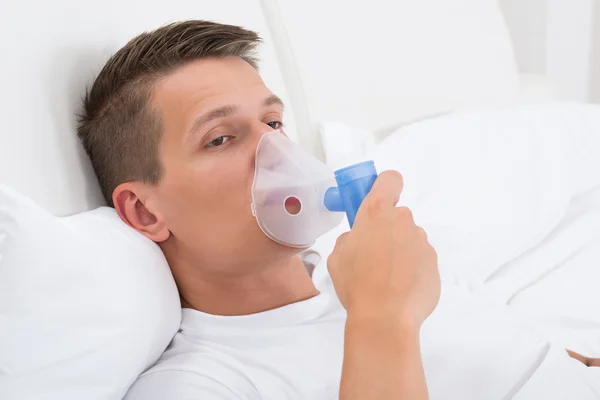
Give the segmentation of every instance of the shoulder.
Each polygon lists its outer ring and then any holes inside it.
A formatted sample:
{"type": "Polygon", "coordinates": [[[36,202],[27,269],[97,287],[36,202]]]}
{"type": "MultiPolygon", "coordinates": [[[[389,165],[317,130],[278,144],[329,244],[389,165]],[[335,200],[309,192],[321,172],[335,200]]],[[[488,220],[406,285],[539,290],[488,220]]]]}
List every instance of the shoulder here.
{"type": "Polygon", "coordinates": [[[205,398],[219,400],[256,399],[260,397],[256,389],[252,383],[244,366],[226,354],[204,346],[197,346],[187,342],[179,333],[174,339],[170,347],[162,356],[156,365],[140,376],[129,390],[124,400],[193,400],[205,398]]]}
{"type": "Polygon", "coordinates": [[[157,371],[150,371],[139,378],[129,390],[124,400],[192,400],[205,398],[219,400],[226,400],[249,399],[256,398],[245,388],[240,388],[233,384],[229,385],[224,381],[190,371],[174,370],[161,370],[157,371]]]}

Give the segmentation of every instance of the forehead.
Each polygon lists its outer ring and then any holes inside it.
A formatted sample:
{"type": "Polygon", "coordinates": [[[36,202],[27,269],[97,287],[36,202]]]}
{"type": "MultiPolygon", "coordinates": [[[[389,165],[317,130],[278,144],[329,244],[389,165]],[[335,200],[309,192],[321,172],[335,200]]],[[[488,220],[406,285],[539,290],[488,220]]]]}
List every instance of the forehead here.
{"type": "Polygon", "coordinates": [[[242,96],[268,91],[258,72],[248,63],[238,57],[227,57],[219,59],[205,59],[194,61],[180,68],[158,81],[153,90],[153,103],[165,111],[165,105],[168,109],[173,106],[186,108],[192,105],[202,108],[205,102],[214,105],[214,101],[234,102],[242,96]]]}

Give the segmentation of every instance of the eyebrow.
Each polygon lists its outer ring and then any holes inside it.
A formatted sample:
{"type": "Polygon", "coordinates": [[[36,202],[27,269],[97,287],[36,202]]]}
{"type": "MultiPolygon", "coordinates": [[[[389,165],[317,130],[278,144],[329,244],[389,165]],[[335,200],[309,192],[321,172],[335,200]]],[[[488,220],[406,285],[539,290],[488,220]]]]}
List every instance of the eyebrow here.
{"type": "Polygon", "coordinates": [[[237,106],[228,105],[226,106],[220,107],[203,114],[196,119],[190,130],[191,135],[199,129],[199,128],[215,119],[222,118],[235,114],[238,110],[237,106]]]}
{"type": "MultiPolygon", "coordinates": [[[[233,105],[225,105],[227,106],[220,107],[203,114],[196,119],[190,130],[191,135],[204,125],[212,121],[213,120],[230,116],[238,112],[238,107],[233,105]]],[[[284,103],[279,97],[275,95],[271,95],[263,101],[263,107],[269,107],[274,105],[278,105],[282,108],[284,108],[284,103]]]]}
{"type": "Polygon", "coordinates": [[[284,104],[283,102],[279,97],[275,95],[272,95],[265,99],[262,106],[267,107],[274,105],[278,105],[284,108],[284,104]]]}

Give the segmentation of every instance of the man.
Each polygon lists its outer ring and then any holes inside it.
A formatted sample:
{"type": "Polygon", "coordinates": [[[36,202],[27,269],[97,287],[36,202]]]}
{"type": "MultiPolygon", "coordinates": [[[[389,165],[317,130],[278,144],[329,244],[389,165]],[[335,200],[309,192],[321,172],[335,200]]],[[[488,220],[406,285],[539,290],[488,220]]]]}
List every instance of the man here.
{"type": "MultiPolygon", "coordinates": [[[[382,173],[360,210],[351,233],[341,236],[328,262],[335,292],[324,287],[317,289],[295,250],[275,243],[262,232],[250,210],[256,146],[264,132],[283,129],[283,103],[265,86],[256,69],[255,49],[260,40],[255,33],[236,27],[201,21],[187,21],[163,27],[133,39],[109,60],[86,97],[78,133],[92,162],[107,201],[129,225],[160,245],[176,280],[184,309],[181,329],[155,367],[141,376],[131,389],[126,399],[333,399],[427,399],[419,339],[420,326],[436,306],[440,292],[437,257],[422,229],[416,226],[408,209],[395,207],[402,189],[402,177],[394,172],[382,173]]],[[[591,366],[591,360],[571,354],[591,366]]]]}
{"type": "Polygon", "coordinates": [[[402,189],[402,177],[393,171],[381,174],[361,208],[352,232],[341,237],[328,262],[336,294],[318,291],[295,249],[279,245],[263,234],[250,210],[256,146],[263,133],[283,128],[283,103],[265,85],[257,71],[254,51],[260,40],[256,34],[238,27],[199,21],[189,21],[169,25],[133,39],[110,59],[87,94],[79,128],[80,137],[90,157],[106,199],[116,209],[122,220],[160,245],[177,282],[184,309],[181,331],[156,366],[140,378],[128,395],[129,399],[309,399],[367,399],[428,398],[418,341],[420,326],[438,302],[440,287],[436,254],[422,229],[416,226],[408,209],[395,207],[402,189]]]}

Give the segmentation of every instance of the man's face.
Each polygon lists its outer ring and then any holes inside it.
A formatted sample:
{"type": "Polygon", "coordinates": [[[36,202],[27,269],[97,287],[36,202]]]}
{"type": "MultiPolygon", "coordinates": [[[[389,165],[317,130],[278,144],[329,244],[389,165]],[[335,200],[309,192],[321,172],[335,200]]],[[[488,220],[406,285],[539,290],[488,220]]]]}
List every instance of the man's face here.
{"type": "Polygon", "coordinates": [[[251,188],[254,176],[255,154],[258,141],[264,133],[282,127],[283,107],[280,100],[266,87],[258,73],[251,65],[238,58],[199,60],[188,65],[159,81],[153,91],[152,104],[161,115],[163,132],[159,153],[164,173],[159,184],[151,189],[153,201],[171,234],[167,241],[170,251],[191,254],[204,266],[220,273],[243,273],[244,268],[288,254],[292,251],[274,243],[263,234],[251,212],[251,188]]]}

